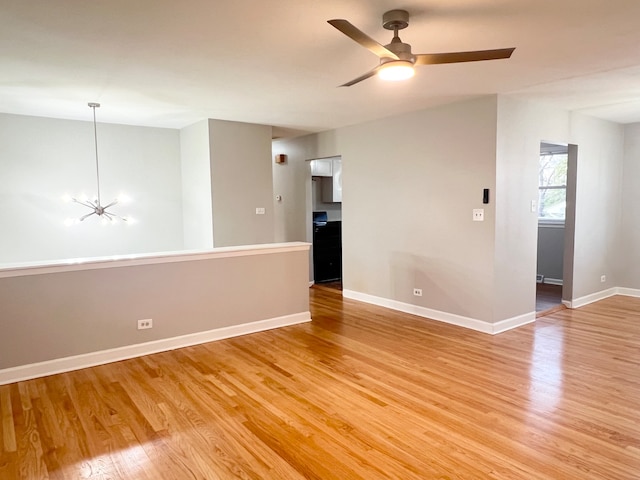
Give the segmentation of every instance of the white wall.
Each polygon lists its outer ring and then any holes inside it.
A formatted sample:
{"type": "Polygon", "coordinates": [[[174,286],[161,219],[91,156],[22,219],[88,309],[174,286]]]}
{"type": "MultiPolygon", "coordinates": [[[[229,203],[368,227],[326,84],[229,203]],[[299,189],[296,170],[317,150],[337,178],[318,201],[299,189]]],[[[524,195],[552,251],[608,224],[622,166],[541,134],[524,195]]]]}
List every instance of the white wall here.
{"type": "Polygon", "coordinates": [[[213,223],[212,208],[211,173],[209,143],[209,123],[207,119],[180,130],[182,189],[182,204],[184,245],[184,249],[204,249],[213,247],[213,223]]]}
{"type": "Polygon", "coordinates": [[[274,208],[271,148],[271,140],[272,128],[268,126],[216,120],[209,120],[209,133],[211,164],[211,182],[213,206],[213,227],[214,243],[216,247],[235,245],[258,244],[274,242],[274,208]],[[265,208],[265,215],[256,215],[256,208],[265,208]]]}
{"type": "Polygon", "coordinates": [[[67,217],[78,217],[88,212],[86,208],[73,203],[64,204],[61,199],[65,193],[94,195],[96,191],[94,139],[92,122],[75,121],[4,114],[0,114],[0,223],[2,230],[0,237],[0,263],[8,263],[93,256],[175,250],[183,248],[182,225],[180,154],[178,130],[127,126],[98,123],[98,141],[103,205],[123,191],[135,200],[130,204],[113,207],[114,213],[134,216],[139,222],[134,225],[114,225],[102,226],[100,220],[93,217],[78,225],[67,227],[62,224],[67,217]]]}
{"type": "Polygon", "coordinates": [[[621,274],[619,280],[619,286],[636,289],[640,289],[640,123],[625,126],[624,174],[622,184],[622,229],[620,255],[620,266],[621,274]]]}

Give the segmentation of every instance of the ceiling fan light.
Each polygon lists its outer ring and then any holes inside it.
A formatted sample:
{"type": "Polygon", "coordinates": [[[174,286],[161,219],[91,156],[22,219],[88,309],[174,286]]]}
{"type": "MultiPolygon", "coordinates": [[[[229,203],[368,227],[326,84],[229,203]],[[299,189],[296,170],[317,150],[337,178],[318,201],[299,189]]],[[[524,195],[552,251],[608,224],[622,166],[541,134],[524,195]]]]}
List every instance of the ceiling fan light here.
{"type": "Polygon", "coordinates": [[[379,70],[378,75],[382,80],[389,81],[400,81],[408,79],[414,76],[415,72],[413,64],[411,62],[403,60],[389,61],[379,70]]]}

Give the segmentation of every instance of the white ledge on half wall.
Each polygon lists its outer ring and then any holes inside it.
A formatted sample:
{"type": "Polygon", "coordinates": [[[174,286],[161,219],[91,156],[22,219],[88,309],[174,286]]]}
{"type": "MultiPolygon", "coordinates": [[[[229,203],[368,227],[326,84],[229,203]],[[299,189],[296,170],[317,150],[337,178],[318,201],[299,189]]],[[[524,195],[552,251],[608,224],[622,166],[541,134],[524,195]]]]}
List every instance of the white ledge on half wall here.
{"type": "Polygon", "coordinates": [[[97,257],[77,258],[58,260],[0,264],[0,278],[16,276],[52,273],[66,271],[86,270],[127,266],[156,264],[231,257],[281,253],[308,250],[312,244],[304,242],[290,242],[288,243],[279,243],[221,247],[209,249],[146,253],[97,257]]]}

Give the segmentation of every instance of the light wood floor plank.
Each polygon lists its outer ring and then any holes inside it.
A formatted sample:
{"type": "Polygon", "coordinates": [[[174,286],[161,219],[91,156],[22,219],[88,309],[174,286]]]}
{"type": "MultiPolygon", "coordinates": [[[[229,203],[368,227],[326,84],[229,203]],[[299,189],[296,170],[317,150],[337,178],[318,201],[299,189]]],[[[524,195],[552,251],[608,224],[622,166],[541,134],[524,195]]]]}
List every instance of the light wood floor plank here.
{"type": "Polygon", "coordinates": [[[310,289],[313,322],[0,387],[0,479],[252,479],[322,480],[381,479],[639,479],[640,469],[640,299],[617,296],[574,310],[559,310],[515,330],[491,336],[345,299],[338,292],[325,288],[310,289]]]}

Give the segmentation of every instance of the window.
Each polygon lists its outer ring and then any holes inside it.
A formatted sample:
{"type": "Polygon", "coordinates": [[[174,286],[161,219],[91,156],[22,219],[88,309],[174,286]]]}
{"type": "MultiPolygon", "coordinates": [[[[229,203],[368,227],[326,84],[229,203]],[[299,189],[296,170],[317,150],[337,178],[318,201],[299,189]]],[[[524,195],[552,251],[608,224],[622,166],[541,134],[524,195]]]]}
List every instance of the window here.
{"type": "Polygon", "coordinates": [[[566,195],[567,173],[568,155],[566,151],[566,147],[559,147],[563,150],[555,151],[542,151],[540,156],[539,171],[539,188],[538,217],[539,223],[553,223],[564,224],[566,208],[566,195]]]}

